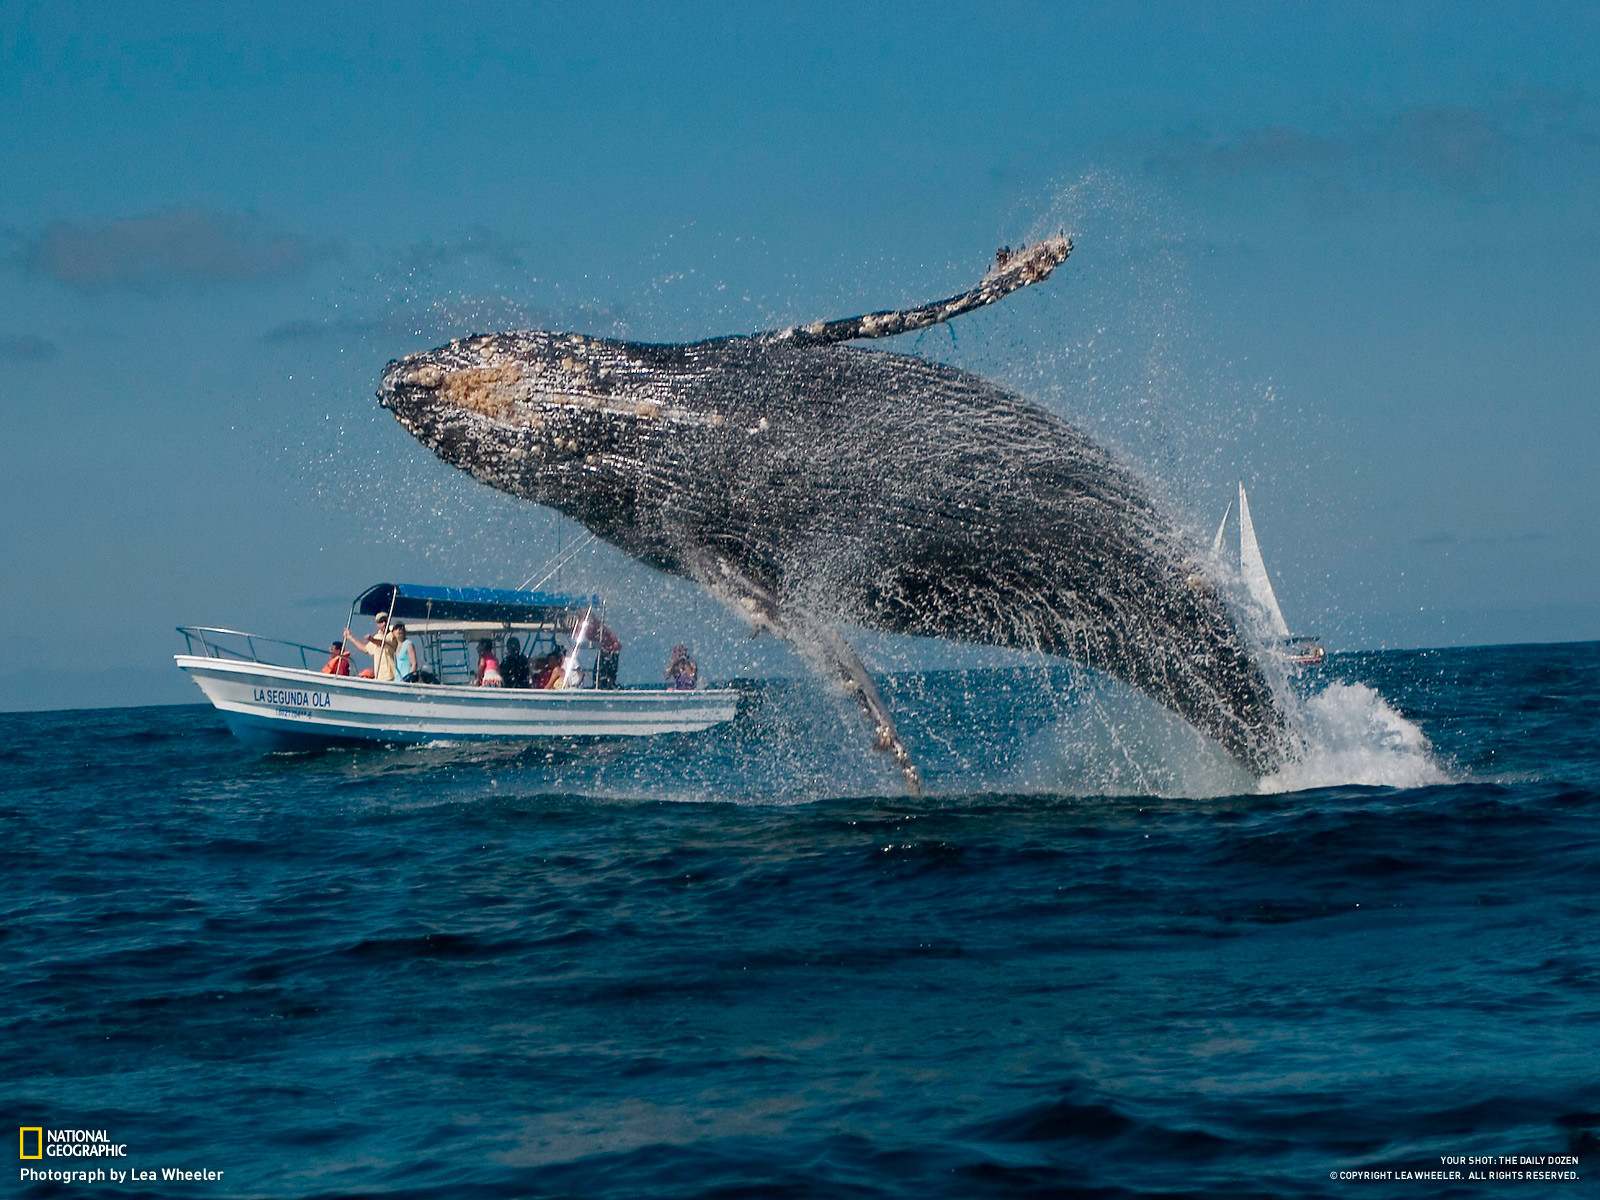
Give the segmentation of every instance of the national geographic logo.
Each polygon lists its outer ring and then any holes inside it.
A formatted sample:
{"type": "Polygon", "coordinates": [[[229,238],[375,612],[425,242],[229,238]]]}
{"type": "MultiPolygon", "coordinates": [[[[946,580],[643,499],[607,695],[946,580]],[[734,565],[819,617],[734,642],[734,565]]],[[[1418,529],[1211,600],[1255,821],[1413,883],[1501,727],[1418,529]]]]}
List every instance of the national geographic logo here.
{"type": "Polygon", "coordinates": [[[20,1159],[126,1157],[127,1144],[112,1144],[106,1130],[48,1129],[41,1127],[19,1127],[19,1155],[20,1159]]]}
{"type": "Polygon", "coordinates": [[[53,1163],[49,1166],[18,1168],[22,1183],[41,1183],[138,1185],[145,1195],[153,1194],[148,1185],[179,1182],[219,1182],[225,1173],[214,1168],[118,1166],[80,1161],[84,1159],[127,1158],[129,1146],[112,1142],[106,1130],[56,1129],[41,1127],[19,1127],[19,1157],[24,1160],[70,1159],[79,1161],[53,1163]]]}

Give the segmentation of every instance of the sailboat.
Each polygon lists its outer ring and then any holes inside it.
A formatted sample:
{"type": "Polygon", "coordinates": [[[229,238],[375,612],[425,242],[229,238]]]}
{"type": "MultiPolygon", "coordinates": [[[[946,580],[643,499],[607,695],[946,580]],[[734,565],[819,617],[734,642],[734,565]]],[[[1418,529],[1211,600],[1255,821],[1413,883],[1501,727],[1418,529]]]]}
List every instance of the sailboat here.
{"type": "MultiPolygon", "coordinates": [[[[1322,663],[1326,653],[1316,637],[1291,635],[1267,572],[1256,536],[1245,490],[1241,480],[1238,489],[1238,518],[1241,574],[1248,594],[1265,615],[1271,632],[1280,642],[1290,662],[1300,666],[1310,666],[1322,663]]],[[[1227,525],[1234,506],[1230,501],[1213,541],[1213,553],[1221,557],[1227,525]]]]}

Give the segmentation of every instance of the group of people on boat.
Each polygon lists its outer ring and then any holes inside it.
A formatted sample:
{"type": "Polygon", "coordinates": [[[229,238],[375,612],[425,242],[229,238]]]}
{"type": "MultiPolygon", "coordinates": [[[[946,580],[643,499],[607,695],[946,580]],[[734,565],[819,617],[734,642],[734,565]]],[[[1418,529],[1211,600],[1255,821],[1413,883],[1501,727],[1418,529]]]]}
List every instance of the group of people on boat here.
{"type": "MultiPolygon", "coordinates": [[[[478,664],[473,684],[483,686],[553,690],[581,686],[583,673],[574,663],[569,663],[563,649],[557,644],[539,658],[531,660],[523,653],[519,639],[512,637],[507,640],[504,658],[496,658],[492,640],[482,639],[477,643],[478,664]]],[[[597,686],[615,686],[614,674],[609,685],[601,684],[597,686]]]]}
{"type": "Polygon", "coordinates": [[[330,644],[330,658],[321,671],[325,674],[347,676],[351,674],[349,643],[373,658],[373,666],[360,671],[360,677],[392,682],[438,683],[437,678],[428,672],[421,670],[414,643],[410,640],[404,622],[389,623],[387,613],[379,613],[375,619],[375,632],[361,639],[345,628],[343,640],[330,644]]]}
{"type": "MultiPolygon", "coordinates": [[[[582,687],[584,673],[557,642],[538,658],[528,659],[517,637],[509,637],[503,657],[497,656],[492,639],[482,639],[477,643],[478,661],[473,684],[479,686],[549,690],[582,687]]],[[[331,643],[329,660],[322,668],[323,674],[350,676],[350,645],[373,658],[373,666],[362,670],[359,677],[388,682],[439,683],[438,677],[421,668],[403,622],[390,623],[386,611],[375,615],[375,632],[360,638],[345,627],[343,640],[331,643]]],[[[596,639],[597,652],[595,686],[601,689],[615,689],[622,643],[606,624],[599,624],[596,639]]],[[[668,686],[674,690],[694,690],[698,684],[698,668],[684,646],[676,645],[665,673],[668,686]]]]}

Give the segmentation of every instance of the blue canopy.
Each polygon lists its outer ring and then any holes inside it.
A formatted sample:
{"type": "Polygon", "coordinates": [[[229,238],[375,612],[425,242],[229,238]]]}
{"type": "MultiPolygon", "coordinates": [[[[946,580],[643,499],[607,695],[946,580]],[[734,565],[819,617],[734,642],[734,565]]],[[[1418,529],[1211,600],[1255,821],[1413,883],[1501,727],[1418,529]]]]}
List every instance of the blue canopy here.
{"type": "Polygon", "coordinates": [[[379,583],[367,589],[356,601],[357,611],[368,616],[387,611],[392,620],[419,620],[424,619],[537,623],[551,622],[563,614],[601,607],[599,596],[580,596],[486,588],[449,587],[407,584],[379,583]]]}

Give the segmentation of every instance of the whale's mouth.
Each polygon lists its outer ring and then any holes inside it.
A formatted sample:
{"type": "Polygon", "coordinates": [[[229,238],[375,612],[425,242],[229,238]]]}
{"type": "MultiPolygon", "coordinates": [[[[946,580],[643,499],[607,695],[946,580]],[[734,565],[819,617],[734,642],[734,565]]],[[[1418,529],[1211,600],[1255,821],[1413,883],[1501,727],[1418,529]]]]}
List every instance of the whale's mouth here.
{"type": "Polygon", "coordinates": [[[528,417],[536,412],[535,390],[518,364],[511,362],[482,366],[445,367],[435,362],[408,363],[403,359],[385,371],[379,395],[380,403],[394,411],[395,402],[402,393],[428,398],[433,404],[474,412],[506,425],[528,424],[528,417]]]}
{"type": "Polygon", "coordinates": [[[538,430],[574,417],[597,415],[642,423],[659,421],[714,426],[722,424],[722,414],[697,412],[650,397],[631,396],[607,386],[607,373],[584,369],[570,358],[553,364],[504,357],[478,362],[458,363],[441,360],[437,351],[392,361],[383,372],[378,393],[379,404],[394,413],[404,427],[415,434],[424,409],[432,420],[450,414],[473,414],[512,431],[538,430]]]}

